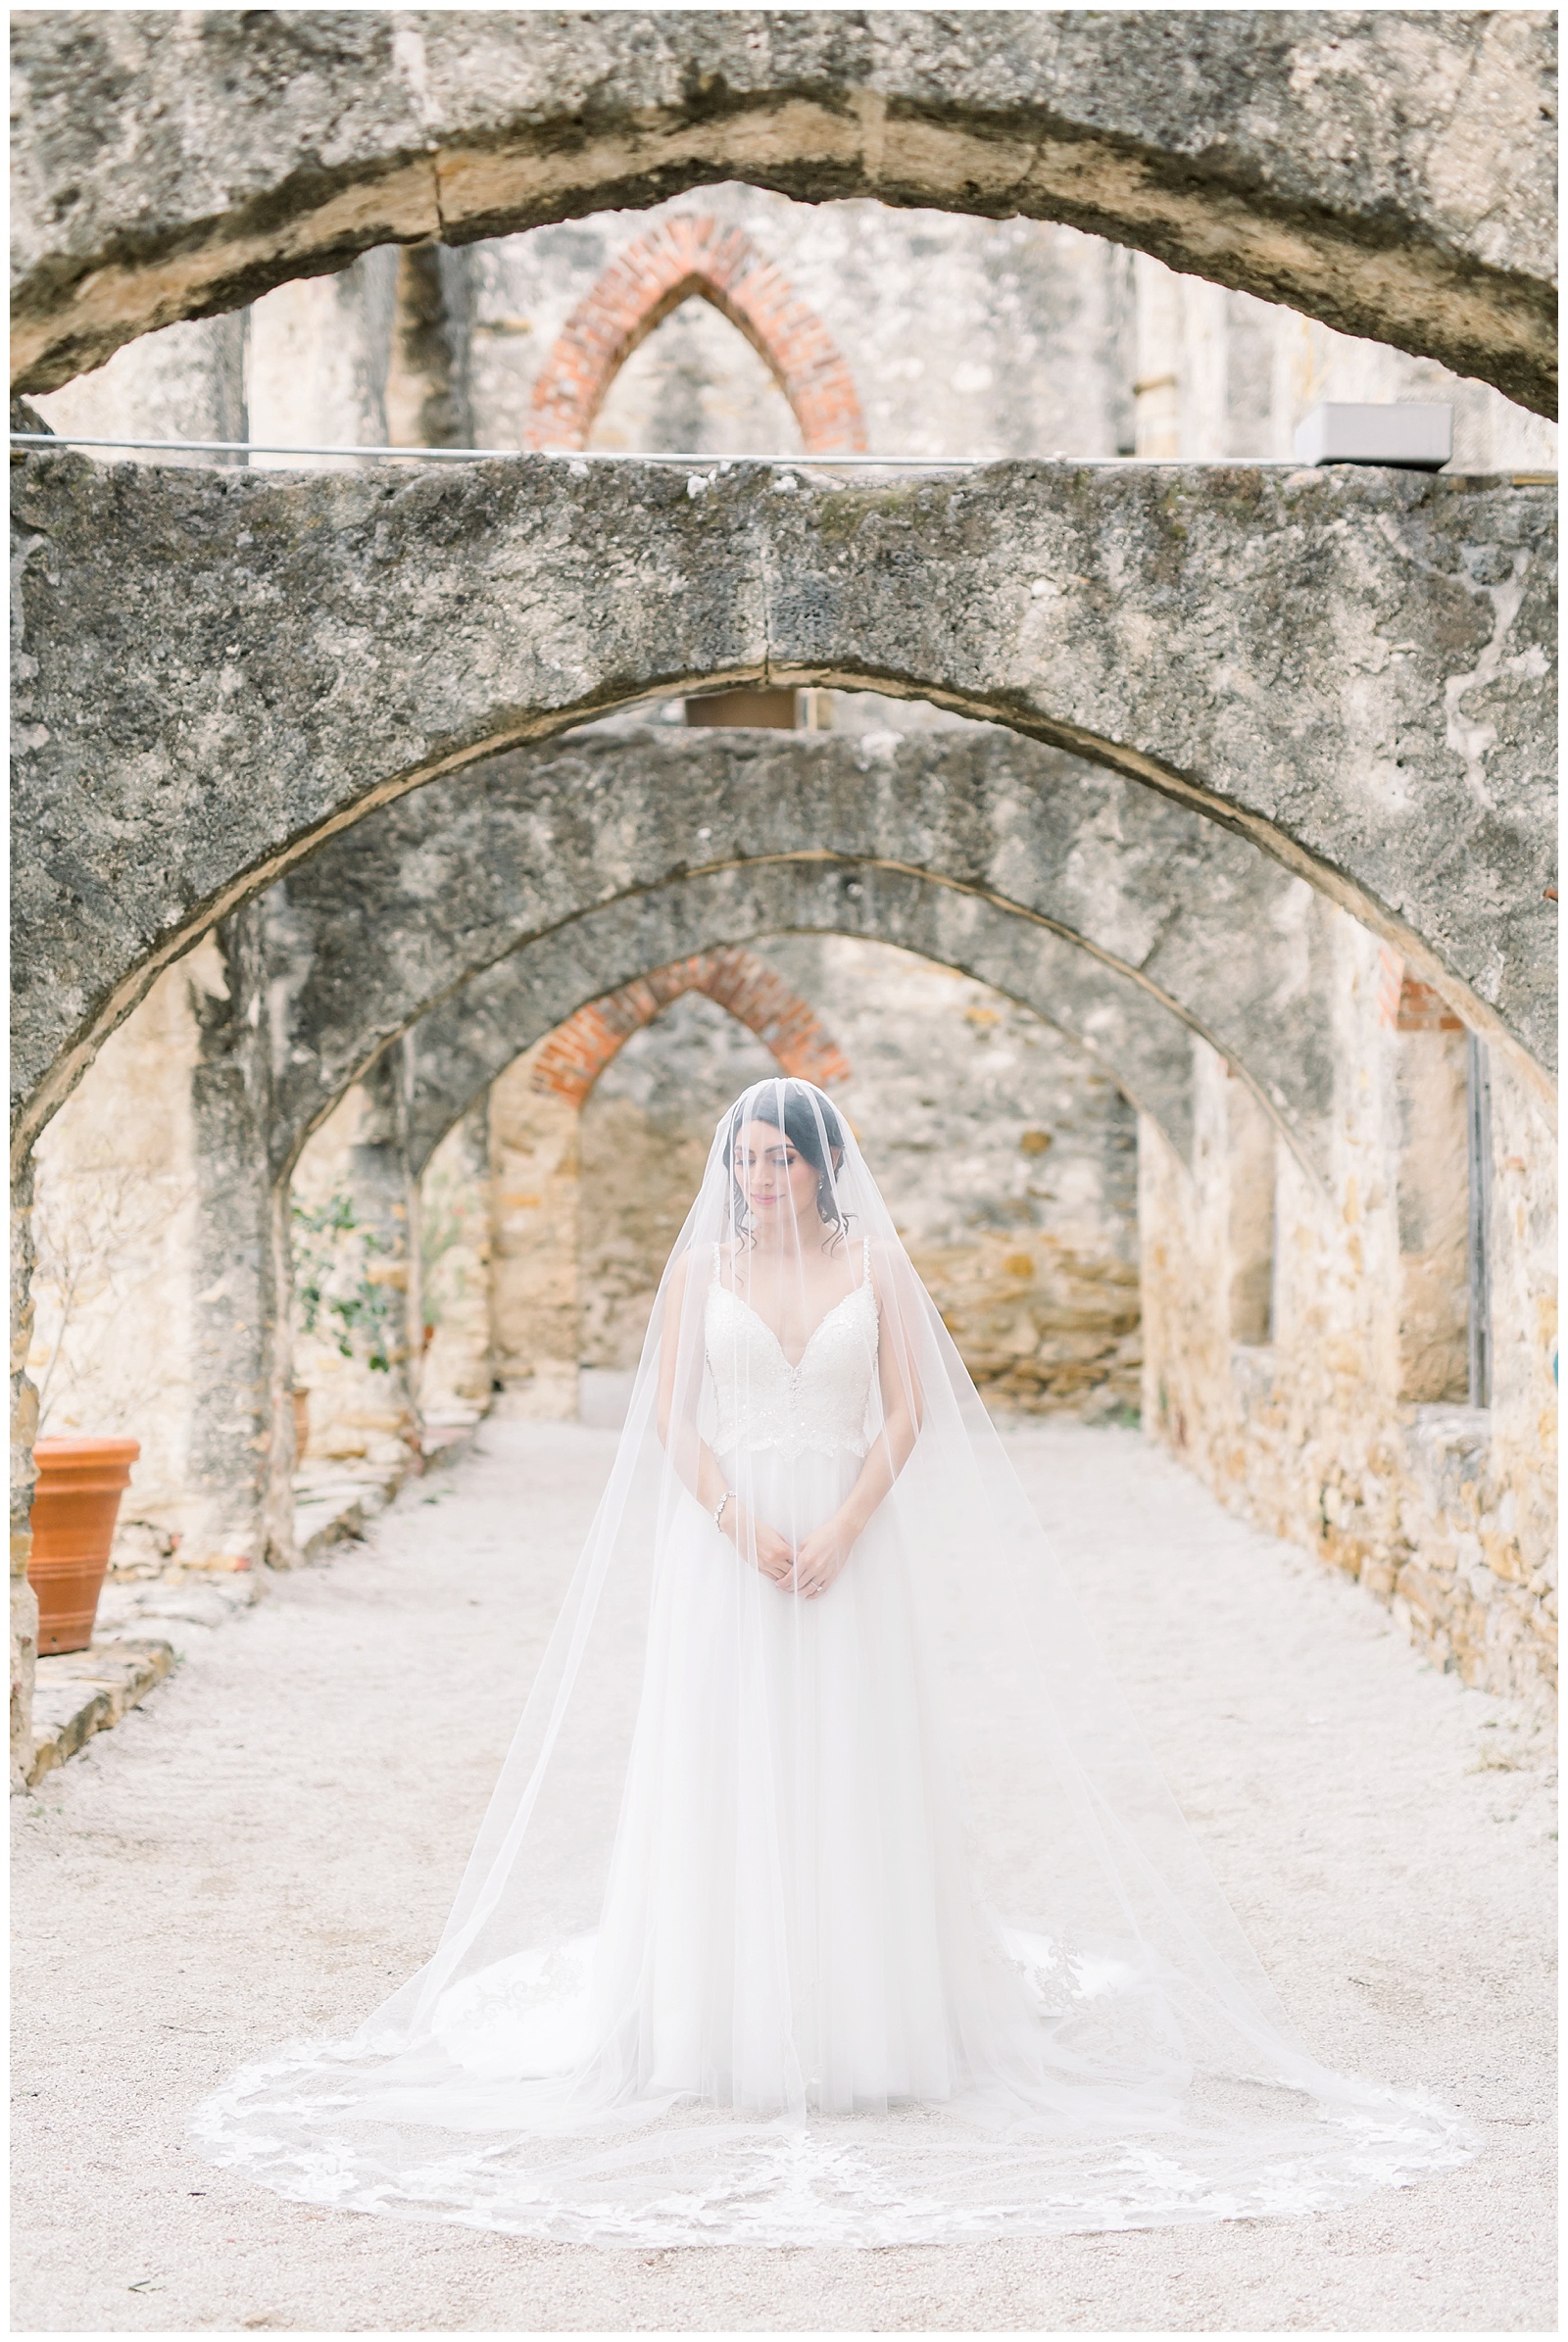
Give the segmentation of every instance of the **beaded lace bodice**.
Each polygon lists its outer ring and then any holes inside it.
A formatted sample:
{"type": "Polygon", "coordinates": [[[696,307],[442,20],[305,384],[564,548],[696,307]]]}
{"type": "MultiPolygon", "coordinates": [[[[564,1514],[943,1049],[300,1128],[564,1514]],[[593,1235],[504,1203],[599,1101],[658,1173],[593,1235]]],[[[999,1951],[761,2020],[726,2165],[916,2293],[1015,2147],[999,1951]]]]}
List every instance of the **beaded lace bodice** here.
{"type": "Polygon", "coordinates": [[[871,1400],[879,1335],[878,1305],[865,1245],[859,1283],[818,1321],[797,1365],[791,1366],[773,1330],[741,1296],[718,1279],[716,1258],[706,1305],[705,1333],[707,1359],[716,1400],[717,1418],[710,1444],[718,1455],[773,1449],[792,1459],[808,1453],[865,1455],[870,1443],[871,1400]]]}

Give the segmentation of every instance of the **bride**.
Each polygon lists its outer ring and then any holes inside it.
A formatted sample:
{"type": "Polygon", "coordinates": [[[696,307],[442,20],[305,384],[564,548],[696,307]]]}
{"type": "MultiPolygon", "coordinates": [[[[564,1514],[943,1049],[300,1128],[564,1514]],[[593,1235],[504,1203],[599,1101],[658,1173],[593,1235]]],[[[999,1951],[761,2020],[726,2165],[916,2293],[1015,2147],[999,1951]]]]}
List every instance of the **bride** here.
{"type": "Polygon", "coordinates": [[[204,2151],[294,2198],[579,2242],[889,2244],[1157,2224],[1319,2209],[1465,2162],[1476,2146],[1462,2120],[1425,2097],[1348,2079],[1319,2067],[1299,2044],[1078,1618],[1066,1582],[840,1113],[808,1083],[773,1079],[751,1088],[720,1121],[702,1187],[662,1280],[615,1465],[435,1956],[346,2043],[298,2044],[245,2070],[196,2113],[204,2151]]]}

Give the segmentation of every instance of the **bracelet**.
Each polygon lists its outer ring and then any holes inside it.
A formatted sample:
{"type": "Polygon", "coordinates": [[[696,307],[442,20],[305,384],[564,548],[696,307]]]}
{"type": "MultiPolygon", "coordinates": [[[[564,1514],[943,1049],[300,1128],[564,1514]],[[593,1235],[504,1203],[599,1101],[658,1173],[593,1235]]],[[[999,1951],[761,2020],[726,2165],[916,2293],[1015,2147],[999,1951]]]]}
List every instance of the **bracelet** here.
{"type": "Polygon", "coordinates": [[[730,1489],[726,1489],[721,1496],[714,1510],[713,1516],[715,1528],[722,1535],[722,1519],[725,1508],[732,1499],[734,1491],[730,1489]]]}

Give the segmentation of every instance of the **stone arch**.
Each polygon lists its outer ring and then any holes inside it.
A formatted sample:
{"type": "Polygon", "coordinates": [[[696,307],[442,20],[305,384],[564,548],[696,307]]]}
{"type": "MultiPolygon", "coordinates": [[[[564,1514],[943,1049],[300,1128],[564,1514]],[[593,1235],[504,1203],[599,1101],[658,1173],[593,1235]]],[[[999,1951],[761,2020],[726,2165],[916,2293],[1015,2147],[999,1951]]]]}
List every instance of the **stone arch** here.
{"type": "Polygon", "coordinates": [[[754,952],[733,947],[701,952],[655,969],[585,1004],[558,1026],[532,1071],[534,1086],[581,1105],[601,1074],[634,1033],[652,1023],[663,1009],[688,993],[699,992],[722,1007],[765,1044],[784,1073],[828,1088],[851,1079],[851,1066],[808,1003],[754,952]]]}
{"type": "Polygon", "coordinates": [[[1244,834],[1377,932],[1479,1032],[1507,1046],[1537,1095],[1549,1097],[1554,1049],[1553,495],[1542,487],[1400,473],[1170,471],[1008,463],[963,477],[861,487],[742,464],[691,475],[653,464],[572,468],[534,458],[379,477],[107,467],[49,454],[17,465],[24,663],[15,695],[19,827],[31,851],[17,872],[16,1134],[22,1149],[157,972],[213,923],[365,813],[435,778],[641,698],[749,682],[819,683],[925,698],[1092,758],[1244,834]]]}
{"type": "MultiPolygon", "coordinates": [[[[1072,1043],[1139,1112],[1149,1113],[1179,1158],[1190,1158],[1195,1137],[1195,1054],[1191,1028],[1144,988],[1112,973],[1048,930],[1039,932],[1024,963],[1010,949],[1017,924],[989,903],[923,882],[912,874],[787,860],[761,868],[710,872],[632,895],[534,939],[451,993],[385,1051],[408,1098],[404,1162],[412,1179],[422,1177],[436,1147],[508,1067],[596,998],[637,983],[645,971],[698,947],[710,951],[786,932],[845,935],[891,943],[928,961],[976,978],[1031,1011],[1072,1043]]],[[[544,1124],[551,1243],[574,1246],[573,1149],[561,1125],[574,1125],[576,1105],[564,1103],[544,1124]]],[[[571,1348],[575,1307],[560,1289],[550,1311],[556,1340],[545,1343],[555,1406],[568,1412],[577,1375],[561,1364],[571,1348]]],[[[290,1164],[279,1160],[271,1174],[274,1225],[288,1192],[290,1164]]],[[[371,1070],[344,1063],[345,1083],[371,1070]]],[[[524,1245],[535,1260],[535,1233],[524,1231],[524,1245]]]]}
{"type": "MultiPolygon", "coordinates": [[[[1099,1065],[1139,1111],[1149,1114],[1183,1158],[1193,1141],[1193,1028],[1154,997],[1048,932],[1022,965],[1011,949],[1011,922],[991,904],[953,895],[912,875],[790,862],[753,870],[688,878],[584,914],[568,926],[535,939],[432,1003],[409,1029],[413,1067],[409,1137],[411,1165],[420,1171],[445,1136],[511,1062],[603,993],[633,983],[657,956],[683,946],[711,951],[785,932],[850,935],[884,942],[981,981],[1041,1017],[1099,1065]]],[[[340,1068],[340,1091],[364,1073],[368,1056],[340,1068]]],[[[289,1163],[279,1156],[273,1178],[285,1180],[289,1163]]]]}
{"type": "Polygon", "coordinates": [[[1359,334],[1427,354],[1546,413],[1555,413],[1555,135],[1540,95],[1555,74],[1554,24],[1547,11],[1367,12],[1334,18],[1262,12],[1015,12],[1004,18],[915,12],[528,15],[372,11],[319,23],[307,13],[46,10],[14,20],[13,385],[48,391],[156,326],[235,308],[289,278],[333,270],[379,242],[470,241],[604,210],[647,205],[698,184],[741,179],[812,202],[863,196],[898,205],[1060,220],[1359,334]]]}
{"type": "Polygon", "coordinates": [[[279,1061],[273,1089],[273,1156],[279,1170],[365,1062],[475,973],[548,933],[582,936],[587,915],[639,921],[636,954],[618,973],[589,978],[545,1029],[587,1000],[711,943],[743,943],[766,925],[712,935],[660,922],[677,881],[708,892],[734,918],[797,872],[851,928],[889,939],[959,967],[983,927],[989,965],[971,970],[1052,1015],[1032,978],[1009,979],[1004,963],[1052,964],[1088,1015],[1108,997],[1152,1004],[1183,1037],[1195,1030],[1239,1065],[1302,1160],[1318,1175],[1326,1154],[1330,1082],[1329,991],[1322,899],[1219,825],[1102,769],[999,730],[952,729],[869,743],[830,734],[687,732],[660,727],[644,732],[582,732],[412,793],[327,843],[266,901],[270,1016],[279,1061]]]}
{"type": "MultiPolygon", "coordinates": [[[[794,868],[773,874],[743,909],[732,889],[699,881],[675,889],[662,918],[642,901],[589,916],[585,933],[548,935],[475,981],[410,1031],[401,1048],[409,1085],[408,1178],[422,1182],[435,1146],[466,1121],[455,1158],[489,1199],[491,1305],[483,1371],[495,1387],[526,1390],[530,1412],[575,1414],[582,1396],[581,1368],[611,1372],[612,1386],[596,1385],[599,1407],[640,1349],[653,1284],[687,1207],[715,1116],[762,1065],[729,1066],[729,1083],[710,1089],[699,1124],[683,1083],[681,1131],[671,1133],[667,1094],[661,1113],[645,1122],[632,1094],[610,1104],[611,1142],[593,1137],[592,1083],[607,1057],[599,1012],[609,1010],[610,1042],[618,1046],[629,997],[641,1027],[684,991],[687,968],[724,961],[752,987],[764,980],[770,1005],[786,999],[804,1008],[771,965],[733,944],[633,979],[537,1038],[539,1022],[597,967],[609,975],[684,925],[693,937],[724,932],[738,913],[749,928],[782,912],[796,934],[857,933],[881,942],[893,918],[855,915],[858,900],[822,883],[821,873],[794,868]],[[671,1178],[670,1147],[683,1154],[697,1139],[702,1151],[671,1178]],[[572,1036],[564,1066],[559,1041],[572,1036]]],[[[1040,966],[1029,989],[1055,1012],[1037,1020],[1072,1046],[1047,1055],[1054,1085],[1068,1062],[1126,1145],[1133,1123],[1130,1102],[1104,1053],[1072,1034],[1073,1006],[1054,998],[1040,966]]],[[[721,981],[705,990],[750,1034],[759,1022],[737,985],[721,981]]],[[[919,1020],[902,1032],[918,1064],[935,1039],[919,1020]]],[[[809,1071],[778,1050],[778,1032],[763,1028],[776,1062],[809,1071]]],[[[961,1270],[938,1304],[970,1293],[961,1270]]],[[[995,1022],[995,1007],[969,1006],[967,1020],[995,1022]]],[[[1186,1034],[1176,1032],[1176,1054],[1190,1060],[1186,1034]]],[[[928,951],[892,955],[935,964],[928,951]]],[[[937,1273],[953,1279],[953,1260],[945,1254],[937,1273]]],[[[1017,1244],[992,1233],[1015,1261],[1017,1244]]],[[[1028,1117],[1050,1121],[1042,1100],[1028,1117]]],[[[934,940],[903,930],[906,944],[934,940]]],[[[1099,1037],[1119,1056],[1111,1031],[1099,1037]]]]}
{"type": "Polygon", "coordinates": [[[867,436],[850,366],[823,322],[741,229],[696,215],[675,215],[621,250],[568,318],[534,384],[526,445],[536,449],[583,449],[613,377],[644,339],[690,296],[706,299],[738,328],[767,366],[796,415],[807,454],[821,456],[864,452],[867,436]]]}

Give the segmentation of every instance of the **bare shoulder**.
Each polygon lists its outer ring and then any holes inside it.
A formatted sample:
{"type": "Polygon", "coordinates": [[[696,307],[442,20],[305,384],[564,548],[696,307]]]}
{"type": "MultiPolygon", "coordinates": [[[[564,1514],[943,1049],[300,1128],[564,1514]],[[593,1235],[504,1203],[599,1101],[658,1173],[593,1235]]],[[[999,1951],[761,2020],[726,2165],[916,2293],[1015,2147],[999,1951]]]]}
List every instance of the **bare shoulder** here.
{"type": "Polygon", "coordinates": [[[896,1241],[880,1238],[863,1239],[869,1273],[880,1298],[886,1299],[902,1287],[906,1288],[912,1272],[904,1249],[896,1241]]]}
{"type": "Polygon", "coordinates": [[[695,1282],[705,1285],[716,1279],[725,1282],[732,1281],[738,1247],[729,1243],[704,1244],[691,1245],[670,1267],[666,1292],[666,1310],[675,1310],[681,1306],[689,1287],[695,1282]]]}

